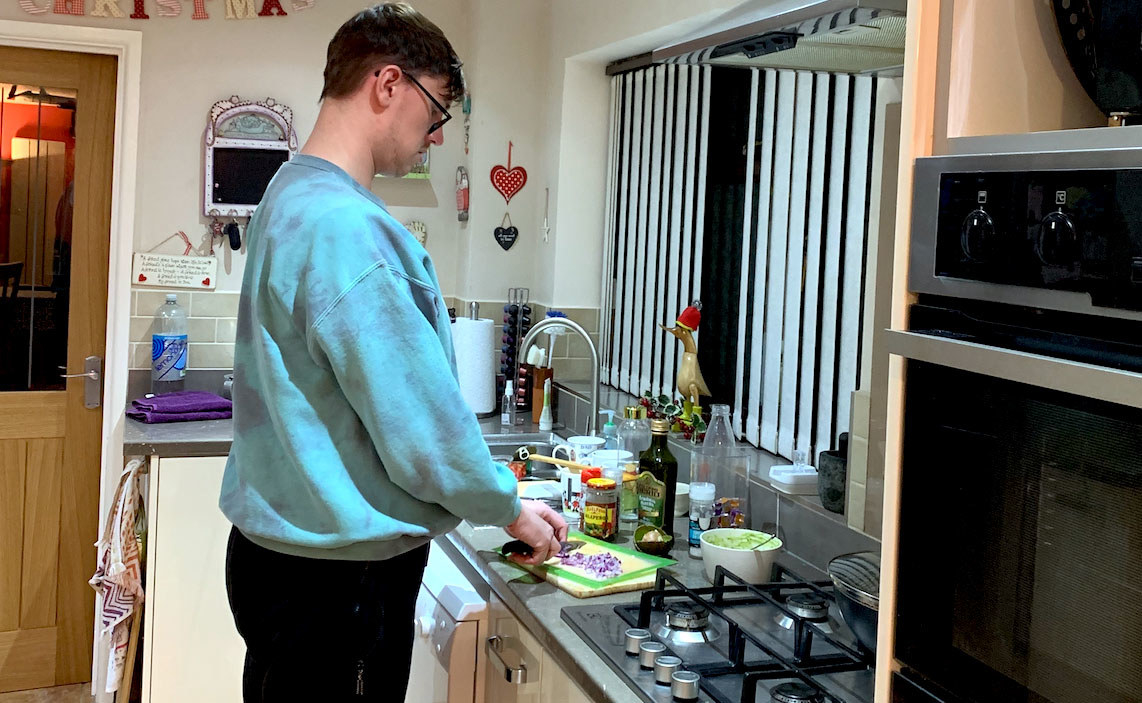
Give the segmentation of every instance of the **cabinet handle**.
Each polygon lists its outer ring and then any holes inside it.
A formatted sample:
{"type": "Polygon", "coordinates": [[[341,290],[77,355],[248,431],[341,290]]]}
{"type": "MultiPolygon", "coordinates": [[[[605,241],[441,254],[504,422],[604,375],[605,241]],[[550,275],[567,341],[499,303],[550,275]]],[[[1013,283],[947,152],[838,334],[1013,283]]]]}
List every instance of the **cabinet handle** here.
{"type": "Polygon", "coordinates": [[[527,669],[525,664],[522,660],[522,656],[516,655],[519,660],[518,666],[514,667],[505,662],[503,655],[506,648],[505,641],[499,634],[487,638],[486,645],[486,650],[490,657],[502,668],[505,680],[512,684],[519,685],[527,683],[527,669]]]}

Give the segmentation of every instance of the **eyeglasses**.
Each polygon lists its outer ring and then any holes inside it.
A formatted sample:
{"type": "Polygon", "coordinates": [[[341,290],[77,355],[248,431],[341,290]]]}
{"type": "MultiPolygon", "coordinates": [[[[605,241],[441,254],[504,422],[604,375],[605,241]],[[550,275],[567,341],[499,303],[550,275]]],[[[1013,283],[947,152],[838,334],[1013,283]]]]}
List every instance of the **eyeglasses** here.
{"type": "MultiPolygon", "coordinates": [[[[441,119],[431,124],[427,132],[428,134],[432,134],[438,130],[452,118],[452,117],[445,107],[418,81],[412,75],[402,71],[403,75],[419,89],[440,112],[443,116],[441,119]]],[[[375,77],[379,77],[381,70],[375,72],[375,77]]]]}

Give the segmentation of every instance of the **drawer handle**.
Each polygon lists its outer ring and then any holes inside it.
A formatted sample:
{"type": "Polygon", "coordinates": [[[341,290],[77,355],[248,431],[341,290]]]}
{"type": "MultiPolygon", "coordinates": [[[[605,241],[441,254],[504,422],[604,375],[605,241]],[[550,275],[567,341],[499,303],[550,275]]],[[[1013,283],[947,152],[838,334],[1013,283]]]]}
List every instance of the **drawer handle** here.
{"type": "Polygon", "coordinates": [[[494,635],[486,639],[486,650],[490,657],[502,668],[505,680],[512,684],[519,685],[527,683],[527,668],[520,655],[515,655],[519,660],[518,666],[514,667],[506,662],[503,655],[505,650],[510,651],[506,646],[505,640],[500,635],[494,635]]]}

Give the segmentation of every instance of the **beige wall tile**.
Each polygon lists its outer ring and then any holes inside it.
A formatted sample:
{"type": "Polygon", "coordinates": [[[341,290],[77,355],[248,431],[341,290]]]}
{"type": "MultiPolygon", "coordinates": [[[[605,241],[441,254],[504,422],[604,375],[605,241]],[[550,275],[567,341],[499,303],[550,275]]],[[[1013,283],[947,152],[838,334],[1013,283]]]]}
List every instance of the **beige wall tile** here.
{"type": "Polygon", "coordinates": [[[597,308],[561,308],[562,312],[564,312],[568,318],[578,323],[585,328],[588,333],[597,332],[598,326],[599,312],[597,308]]]}
{"type": "Polygon", "coordinates": [[[230,344],[196,344],[192,342],[188,354],[188,369],[232,369],[234,362],[234,346],[230,344]]]}
{"type": "Polygon", "coordinates": [[[849,484],[846,502],[846,516],[848,521],[848,525],[854,529],[864,531],[865,527],[866,497],[866,488],[864,484],[854,483],[849,484]]]}
{"type": "Polygon", "coordinates": [[[867,390],[860,390],[852,392],[851,415],[851,434],[867,438],[869,430],[869,413],[871,398],[871,393],[867,390]]]}
{"type": "Polygon", "coordinates": [[[153,326],[153,317],[132,317],[130,320],[130,342],[145,342],[149,343],[151,338],[153,326]]]}
{"type": "Polygon", "coordinates": [[[556,358],[553,365],[555,378],[565,380],[589,380],[591,376],[591,363],[589,359],[564,359],[556,358]]]}
{"type": "Polygon", "coordinates": [[[149,342],[145,344],[141,343],[133,343],[130,346],[129,363],[131,369],[151,369],[151,345],[149,342]]]}
{"type": "Polygon", "coordinates": [[[219,318],[217,321],[215,341],[233,343],[236,338],[236,332],[237,318],[219,318]]]}
{"type": "Polygon", "coordinates": [[[866,488],[864,524],[862,528],[866,533],[881,540],[884,518],[883,514],[884,492],[884,478],[870,476],[866,488]]]}
{"type": "Polygon", "coordinates": [[[216,326],[219,321],[215,318],[191,318],[188,322],[188,335],[190,343],[205,343],[217,341],[233,341],[231,340],[217,340],[216,326]]]}
{"type": "Polygon", "coordinates": [[[861,437],[850,437],[849,459],[847,467],[847,476],[849,481],[864,484],[867,480],[867,470],[868,444],[867,440],[861,437]]]}
{"type": "Polygon", "coordinates": [[[237,317],[240,294],[236,293],[219,293],[194,293],[192,297],[190,315],[194,317],[237,317]]]}
{"type": "Polygon", "coordinates": [[[178,303],[188,314],[192,314],[190,307],[192,295],[190,291],[184,290],[175,291],[145,290],[137,290],[136,295],[136,305],[133,315],[141,317],[152,317],[165,302],[168,292],[176,294],[178,303]]]}

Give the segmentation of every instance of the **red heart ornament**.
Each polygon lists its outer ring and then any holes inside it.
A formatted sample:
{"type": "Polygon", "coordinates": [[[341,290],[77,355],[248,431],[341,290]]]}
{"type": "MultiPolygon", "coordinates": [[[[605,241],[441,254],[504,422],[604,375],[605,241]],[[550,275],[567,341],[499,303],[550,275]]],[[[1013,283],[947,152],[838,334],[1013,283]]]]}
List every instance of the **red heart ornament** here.
{"type": "Polygon", "coordinates": [[[146,282],[147,278],[144,274],[140,273],[138,276],[138,280],[141,284],[141,282],[146,282]]]}
{"type": "Polygon", "coordinates": [[[494,165],[491,170],[490,175],[493,186],[505,199],[505,203],[510,203],[510,199],[523,188],[527,180],[526,170],[520,166],[516,166],[510,169],[502,165],[494,165]]]}
{"type": "Polygon", "coordinates": [[[207,277],[203,279],[202,284],[203,286],[208,287],[209,287],[210,283],[210,279],[211,278],[207,277]]]}

